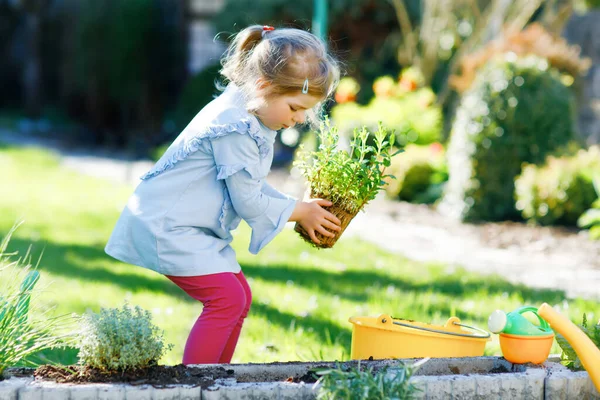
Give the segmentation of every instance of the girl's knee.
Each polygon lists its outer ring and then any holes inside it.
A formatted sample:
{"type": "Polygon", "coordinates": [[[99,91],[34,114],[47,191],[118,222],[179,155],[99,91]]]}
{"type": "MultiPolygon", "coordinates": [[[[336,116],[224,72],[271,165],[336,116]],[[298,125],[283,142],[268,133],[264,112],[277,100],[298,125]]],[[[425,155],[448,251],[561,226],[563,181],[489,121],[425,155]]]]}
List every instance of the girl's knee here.
{"type": "Polygon", "coordinates": [[[240,286],[239,288],[231,288],[227,290],[218,297],[205,304],[205,308],[209,308],[214,312],[222,313],[233,320],[239,319],[243,315],[248,313],[249,305],[246,298],[246,294],[240,286]]]}

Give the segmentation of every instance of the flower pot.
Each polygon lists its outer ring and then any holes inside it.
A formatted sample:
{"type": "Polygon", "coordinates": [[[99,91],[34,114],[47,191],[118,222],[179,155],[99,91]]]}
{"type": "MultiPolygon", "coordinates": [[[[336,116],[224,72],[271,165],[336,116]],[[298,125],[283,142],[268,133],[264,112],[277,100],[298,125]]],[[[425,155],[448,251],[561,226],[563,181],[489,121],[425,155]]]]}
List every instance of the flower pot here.
{"type": "MultiPolygon", "coordinates": [[[[351,221],[357,214],[359,212],[350,212],[334,203],[332,206],[327,207],[323,207],[328,211],[335,215],[341,222],[340,226],[341,230],[338,232],[332,232],[336,235],[333,237],[327,237],[318,232],[315,232],[316,236],[319,240],[320,244],[314,243],[305,230],[300,224],[296,223],[294,230],[299,233],[304,240],[316,247],[321,248],[331,248],[337,241],[351,221]]],[[[325,198],[321,196],[311,194],[311,198],[325,198]]]]}

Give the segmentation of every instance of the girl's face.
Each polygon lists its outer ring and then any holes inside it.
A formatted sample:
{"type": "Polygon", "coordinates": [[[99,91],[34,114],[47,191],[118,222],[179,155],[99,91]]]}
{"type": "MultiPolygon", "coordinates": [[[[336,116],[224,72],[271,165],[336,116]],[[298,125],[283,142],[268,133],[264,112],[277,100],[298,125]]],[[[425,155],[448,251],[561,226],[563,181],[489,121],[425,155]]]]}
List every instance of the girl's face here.
{"type": "Polygon", "coordinates": [[[306,110],[312,109],[319,102],[324,99],[299,92],[295,94],[291,94],[274,96],[270,96],[265,99],[264,105],[255,112],[264,125],[273,130],[286,129],[292,127],[296,124],[303,124],[306,120],[306,110]]]}

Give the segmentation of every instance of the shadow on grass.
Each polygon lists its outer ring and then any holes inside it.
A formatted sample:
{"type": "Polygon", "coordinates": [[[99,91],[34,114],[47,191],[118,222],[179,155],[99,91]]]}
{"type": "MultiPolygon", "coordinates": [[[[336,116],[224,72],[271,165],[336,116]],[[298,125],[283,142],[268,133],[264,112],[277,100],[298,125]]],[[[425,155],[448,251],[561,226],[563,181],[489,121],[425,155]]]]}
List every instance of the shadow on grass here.
{"type": "Polygon", "coordinates": [[[280,266],[274,265],[262,266],[245,263],[242,267],[246,276],[257,278],[269,282],[285,283],[291,281],[308,289],[318,290],[324,293],[334,294],[356,302],[366,302],[370,297],[364,288],[372,286],[379,287],[384,292],[388,286],[404,291],[441,293],[459,298],[472,293],[485,293],[486,295],[519,294],[525,302],[536,304],[543,302],[547,302],[551,304],[561,302],[566,298],[565,292],[560,290],[544,289],[534,289],[521,284],[514,284],[507,281],[498,276],[486,276],[473,274],[466,281],[463,274],[457,273],[436,278],[430,281],[418,283],[369,270],[359,271],[347,271],[340,273],[336,273],[319,269],[296,269],[290,266],[280,266]]]}
{"type": "MultiPolygon", "coordinates": [[[[315,335],[321,343],[338,343],[345,348],[350,348],[351,334],[351,324],[347,323],[348,327],[344,328],[336,323],[318,316],[314,316],[310,315],[304,316],[297,315],[281,311],[271,306],[255,302],[252,303],[250,314],[256,315],[262,317],[271,323],[287,329],[294,325],[295,328],[302,327],[304,331],[315,335]]],[[[344,323],[348,322],[345,319],[344,323]]]]}
{"type": "MultiPolygon", "coordinates": [[[[125,272],[129,267],[133,271],[140,271],[140,267],[127,265],[115,267],[114,270],[94,266],[101,260],[112,260],[100,247],[75,245],[66,245],[40,241],[35,246],[31,263],[36,264],[41,252],[41,259],[39,263],[39,269],[42,273],[45,271],[57,275],[79,280],[83,285],[87,282],[112,284],[133,293],[140,291],[148,291],[164,293],[181,299],[187,297],[182,291],[165,277],[155,274],[155,279],[135,273],[125,272]]],[[[19,255],[25,255],[31,242],[12,236],[8,248],[8,252],[18,251],[19,255]]]]}

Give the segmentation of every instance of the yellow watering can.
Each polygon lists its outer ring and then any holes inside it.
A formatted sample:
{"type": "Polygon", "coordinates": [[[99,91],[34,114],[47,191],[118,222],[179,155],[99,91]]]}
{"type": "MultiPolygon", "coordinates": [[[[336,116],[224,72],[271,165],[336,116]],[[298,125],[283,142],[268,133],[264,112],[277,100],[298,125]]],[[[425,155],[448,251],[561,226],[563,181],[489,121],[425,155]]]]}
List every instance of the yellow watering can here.
{"type": "Polygon", "coordinates": [[[537,314],[549,323],[553,329],[563,335],[566,340],[571,344],[589,375],[597,390],[600,391],[600,351],[592,341],[587,336],[587,335],[568,319],[559,313],[546,303],[543,303],[538,309],[537,314]]]}

